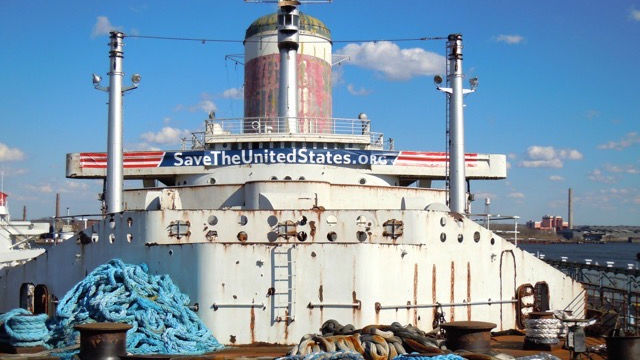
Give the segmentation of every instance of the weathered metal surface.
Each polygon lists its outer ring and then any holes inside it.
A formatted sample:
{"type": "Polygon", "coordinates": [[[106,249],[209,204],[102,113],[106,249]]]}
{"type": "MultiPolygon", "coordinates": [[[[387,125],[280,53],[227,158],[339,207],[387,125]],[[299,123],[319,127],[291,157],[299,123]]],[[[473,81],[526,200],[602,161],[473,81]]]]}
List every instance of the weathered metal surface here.
{"type": "Polygon", "coordinates": [[[119,360],[121,355],[126,355],[126,332],[133,327],[129,324],[117,323],[106,323],[92,323],[77,325],[73,327],[80,332],[80,351],[79,356],[81,360],[119,360]]]}
{"type": "Polygon", "coordinates": [[[446,331],[446,345],[449,350],[462,350],[484,352],[489,351],[491,337],[490,330],[496,327],[495,323],[476,321],[458,321],[442,324],[441,327],[446,331]]]}
{"type": "MultiPolygon", "coordinates": [[[[451,314],[457,319],[467,318],[467,309],[471,306],[474,319],[495,322],[502,313],[504,327],[515,327],[516,314],[509,305],[500,303],[513,297],[513,266],[503,267],[503,275],[510,280],[500,300],[499,257],[503,250],[513,250],[518,266],[518,281],[532,283],[544,280],[549,284],[551,308],[562,308],[583,290],[580,286],[530,254],[523,252],[489,231],[466,219],[459,222],[446,212],[417,210],[323,210],[319,208],[306,210],[180,209],[126,211],[108,218],[86,231],[93,240],[88,244],[81,244],[72,239],[48,248],[47,254],[19,268],[0,270],[0,312],[18,306],[18,293],[22,283],[46,284],[51,295],[60,297],[95,267],[116,256],[129,263],[147,263],[153,273],[169,273],[182,291],[190,295],[192,302],[201,304],[198,315],[221,341],[229,343],[232,335],[237,345],[255,342],[291,343],[331,318],[361,327],[374,323],[416,323],[421,329],[430,329],[433,319],[433,307],[421,306],[439,302],[445,305],[447,320],[451,314]],[[268,235],[278,223],[290,220],[296,223],[296,230],[310,234],[304,242],[292,237],[269,241],[268,235]],[[188,240],[170,237],[166,227],[175,220],[190,221],[192,233],[188,240]],[[395,240],[384,236],[384,223],[391,219],[403,219],[403,235],[395,240]],[[273,260],[271,254],[274,248],[292,253],[290,259],[273,260]],[[70,259],[74,259],[62,277],[48,277],[70,259]],[[460,264],[454,273],[454,302],[451,301],[451,262],[460,264]],[[458,233],[471,240],[476,231],[480,233],[480,241],[457,242],[458,233]],[[368,239],[361,243],[355,234],[370,226],[368,239]],[[322,306],[307,308],[308,304],[360,304],[359,308],[348,306],[322,306]],[[467,262],[473,272],[471,276],[484,281],[467,281],[467,262]],[[236,237],[241,230],[247,234],[248,240],[242,243],[236,237]],[[376,310],[376,302],[384,306],[402,304],[391,309],[376,310]],[[208,231],[217,231],[217,239],[207,240],[208,231]],[[448,234],[445,243],[438,238],[442,231],[448,234]],[[331,232],[337,236],[333,242],[326,237],[331,232]],[[296,321],[274,321],[278,316],[296,321]],[[414,289],[417,263],[418,285],[414,289]],[[472,302],[467,301],[469,283],[472,302]],[[278,220],[270,225],[269,218],[273,216],[278,220]],[[318,303],[320,285],[323,299],[318,303]],[[441,218],[447,219],[442,227],[441,218]]],[[[191,198],[205,193],[180,188],[182,205],[195,204],[191,198]]],[[[391,205],[394,198],[380,189],[380,196],[391,205]]],[[[346,187],[335,194],[353,199],[346,187]]],[[[290,182],[291,189],[296,189],[296,182],[290,182]]]]}
{"type": "Polygon", "coordinates": [[[631,360],[640,359],[640,336],[611,336],[606,338],[607,354],[609,359],[631,360]]]}

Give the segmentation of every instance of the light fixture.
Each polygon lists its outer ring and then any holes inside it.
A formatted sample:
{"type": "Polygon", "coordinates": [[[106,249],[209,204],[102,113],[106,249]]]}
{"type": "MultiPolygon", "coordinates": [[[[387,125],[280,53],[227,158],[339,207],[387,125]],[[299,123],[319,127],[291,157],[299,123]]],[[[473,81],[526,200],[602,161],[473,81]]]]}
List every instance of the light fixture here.
{"type": "Polygon", "coordinates": [[[137,73],[136,73],[132,75],[131,80],[134,84],[138,84],[139,83],[141,79],[141,75],[137,73]]]}
{"type": "Polygon", "coordinates": [[[92,76],[92,80],[94,85],[98,85],[101,81],[101,77],[98,75],[94,73],[92,76]]]}
{"type": "Polygon", "coordinates": [[[436,85],[440,85],[443,81],[443,79],[441,75],[435,75],[433,79],[433,80],[436,85]]]}
{"type": "Polygon", "coordinates": [[[474,78],[469,79],[469,83],[472,90],[474,90],[478,87],[479,83],[479,82],[477,77],[472,77],[474,78]]]}

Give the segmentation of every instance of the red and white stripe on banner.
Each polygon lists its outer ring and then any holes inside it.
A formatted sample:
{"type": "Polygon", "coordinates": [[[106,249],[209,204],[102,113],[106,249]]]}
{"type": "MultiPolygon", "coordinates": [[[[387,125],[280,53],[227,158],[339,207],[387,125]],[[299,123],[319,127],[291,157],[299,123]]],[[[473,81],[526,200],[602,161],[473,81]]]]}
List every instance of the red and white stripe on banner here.
{"type": "MultiPolygon", "coordinates": [[[[123,168],[139,168],[158,167],[162,161],[165,153],[163,152],[126,152],[123,157],[123,168]]],[[[80,162],[81,168],[107,168],[107,153],[80,153],[80,162]]]]}
{"type": "MultiPolygon", "coordinates": [[[[444,152],[421,152],[401,151],[395,160],[393,165],[408,166],[439,167],[445,167],[448,160],[448,154],[444,152]]],[[[475,167],[478,155],[474,153],[465,154],[465,167],[475,167]]]]}

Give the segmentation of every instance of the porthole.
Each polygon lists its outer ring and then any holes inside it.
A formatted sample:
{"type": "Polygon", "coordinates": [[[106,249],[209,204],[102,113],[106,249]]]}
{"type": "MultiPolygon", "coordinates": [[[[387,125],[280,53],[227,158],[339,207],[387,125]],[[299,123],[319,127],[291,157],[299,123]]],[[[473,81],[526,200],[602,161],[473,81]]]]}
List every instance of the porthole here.
{"type": "Polygon", "coordinates": [[[248,236],[246,232],[242,231],[237,234],[237,239],[241,242],[246,242],[248,238],[248,236]]]}
{"type": "Polygon", "coordinates": [[[356,234],[358,241],[363,242],[367,240],[368,236],[366,232],[362,231],[358,231],[356,234]]]}
{"type": "Polygon", "coordinates": [[[493,238],[492,237],[490,241],[491,245],[494,245],[495,243],[495,239],[493,238]]]}
{"type": "Polygon", "coordinates": [[[99,240],[99,236],[98,234],[94,232],[91,236],[91,240],[95,243],[97,243],[99,240]]]}
{"type": "Polygon", "coordinates": [[[133,220],[130,216],[128,219],[127,217],[127,225],[130,229],[132,226],[133,220]]]}
{"type": "Polygon", "coordinates": [[[209,180],[209,184],[213,185],[214,184],[216,183],[216,179],[214,178],[210,178],[209,180]]]}
{"type": "Polygon", "coordinates": [[[440,225],[444,227],[444,225],[445,227],[447,222],[445,217],[441,217],[440,221],[440,225]]]}
{"type": "Polygon", "coordinates": [[[328,215],[326,219],[327,224],[332,226],[337,224],[337,220],[336,216],[332,215],[328,215]]]}
{"type": "Polygon", "coordinates": [[[480,234],[477,230],[474,234],[474,240],[476,243],[480,241],[480,234]]]}
{"type": "Polygon", "coordinates": [[[241,215],[238,220],[239,224],[243,226],[247,224],[248,223],[248,219],[247,216],[243,215],[241,215]]]}
{"type": "Polygon", "coordinates": [[[289,181],[293,179],[289,176],[285,176],[284,179],[284,180],[289,181]]]}
{"type": "Polygon", "coordinates": [[[360,226],[364,226],[366,225],[368,221],[366,217],[363,215],[361,215],[357,217],[356,221],[356,225],[360,226]]]}
{"type": "Polygon", "coordinates": [[[366,180],[365,178],[361,178],[359,181],[359,183],[363,185],[366,184],[366,180]]]}
{"type": "Polygon", "coordinates": [[[269,226],[274,227],[277,223],[278,225],[278,218],[276,216],[272,215],[267,218],[267,222],[269,226]]]}
{"type": "Polygon", "coordinates": [[[334,232],[330,232],[327,235],[328,242],[329,241],[333,242],[333,241],[337,240],[337,234],[334,232]]]}
{"type": "Polygon", "coordinates": [[[130,243],[131,243],[133,238],[132,234],[128,233],[126,236],[127,242],[130,243]]]}
{"type": "Polygon", "coordinates": [[[463,239],[463,234],[459,234],[457,240],[458,238],[458,242],[461,243],[462,243],[464,238],[463,239]]]}
{"type": "Polygon", "coordinates": [[[173,255],[174,252],[171,248],[168,252],[169,256],[173,255]]]}
{"type": "Polygon", "coordinates": [[[207,221],[209,225],[214,226],[218,223],[218,220],[216,216],[214,215],[210,215],[212,216],[209,216],[207,221]]]}
{"type": "Polygon", "coordinates": [[[115,241],[115,236],[114,234],[110,234],[109,236],[109,240],[110,244],[113,244],[115,241]]]}
{"type": "Polygon", "coordinates": [[[446,240],[446,232],[445,234],[444,232],[440,234],[440,238],[441,242],[445,242],[446,240]]]}
{"type": "Polygon", "coordinates": [[[307,179],[303,176],[300,176],[298,180],[303,181],[307,179]]]}
{"type": "Polygon", "coordinates": [[[109,227],[112,229],[116,228],[115,227],[115,221],[112,217],[109,221],[109,227]]]}
{"type": "Polygon", "coordinates": [[[273,181],[277,181],[279,179],[275,176],[272,176],[270,179],[273,181]]]}
{"type": "Polygon", "coordinates": [[[302,242],[306,240],[307,238],[307,236],[306,232],[302,231],[300,232],[298,232],[296,237],[297,237],[298,240],[302,242]]]}
{"type": "Polygon", "coordinates": [[[461,220],[457,220],[456,223],[459,229],[462,229],[463,227],[463,221],[461,220]]]}

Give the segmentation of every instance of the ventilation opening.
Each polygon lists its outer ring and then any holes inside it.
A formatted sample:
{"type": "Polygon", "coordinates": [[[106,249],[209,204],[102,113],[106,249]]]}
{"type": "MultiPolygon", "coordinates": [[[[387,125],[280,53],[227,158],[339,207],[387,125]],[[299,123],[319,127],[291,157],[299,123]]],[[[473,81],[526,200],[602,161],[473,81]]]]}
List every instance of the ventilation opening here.
{"type": "Polygon", "coordinates": [[[40,284],[35,287],[34,294],[34,309],[33,314],[49,314],[49,294],[47,286],[40,284]]]}

